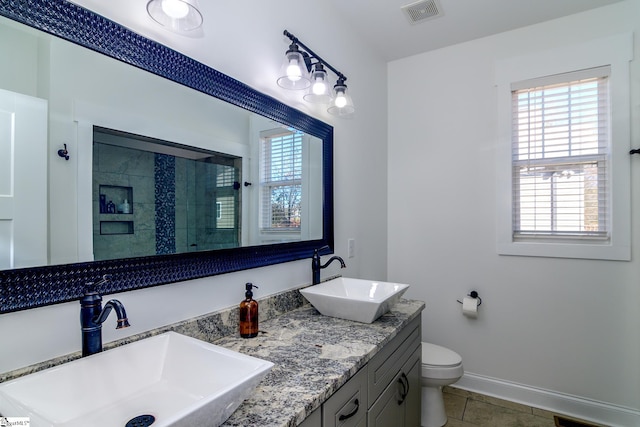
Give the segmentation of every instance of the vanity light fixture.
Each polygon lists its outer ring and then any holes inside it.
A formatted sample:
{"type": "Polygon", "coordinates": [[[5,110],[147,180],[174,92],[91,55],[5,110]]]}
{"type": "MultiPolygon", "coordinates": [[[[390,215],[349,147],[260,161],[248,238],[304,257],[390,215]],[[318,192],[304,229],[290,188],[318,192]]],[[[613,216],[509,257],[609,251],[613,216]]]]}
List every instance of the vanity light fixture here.
{"type": "Polygon", "coordinates": [[[147,4],[147,11],[151,18],[168,29],[175,32],[186,32],[194,30],[202,26],[203,18],[197,6],[197,0],[150,0],[147,4]]]}
{"type": "Polygon", "coordinates": [[[341,117],[348,117],[355,113],[355,109],[352,100],[348,92],[347,86],[342,78],[339,78],[334,88],[334,96],[332,105],[328,108],[328,112],[333,115],[341,117]]]}
{"type": "Polygon", "coordinates": [[[347,77],[317,55],[292,34],[285,30],[284,35],[290,39],[291,43],[285,55],[280,76],[277,80],[277,84],[285,89],[296,90],[309,89],[302,99],[311,103],[328,104],[328,112],[333,115],[344,118],[350,118],[355,112],[353,101],[348,93],[346,83],[347,77]],[[336,83],[331,92],[328,74],[325,67],[337,75],[336,83]]]}
{"type": "Polygon", "coordinates": [[[309,102],[313,103],[326,104],[330,102],[332,98],[330,85],[328,78],[327,73],[322,64],[318,62],[319,63],[314,64],[311,74],[311,84],[306,95],[305,93],[303,99],[309,102]]]}
{"type": "Polygon", "coordinates": [[[308,76],[309,58],[307,54],[305,58],[306,52],[300,51],[297,43],[293,41],[286,52],[282,66],[281,77],[278,78],[277,83],[280,87],[293,90],[305,89],[309,87],[311,83],[308,76]]]}

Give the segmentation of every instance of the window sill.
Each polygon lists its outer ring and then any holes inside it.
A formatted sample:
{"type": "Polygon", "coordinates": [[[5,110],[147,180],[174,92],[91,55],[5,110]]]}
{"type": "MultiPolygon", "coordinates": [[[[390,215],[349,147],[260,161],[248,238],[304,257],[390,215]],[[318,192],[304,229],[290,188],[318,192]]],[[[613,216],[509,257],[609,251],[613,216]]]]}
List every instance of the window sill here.
{"type": "Polygon", "coordinates": [[[561,243],[555,242],[551,243],[543,241],[521,241],[517,242],[510,242],[498,243],[497,248],[498,255],[519,256],[544,257],[581,259],[613,260],[620,261],[630,261],[631,257],[631,249],[629,245],[615,245],[608,241],[600,243],[596,241],[589,243],[582,242],[578,243],[561,243]]]}

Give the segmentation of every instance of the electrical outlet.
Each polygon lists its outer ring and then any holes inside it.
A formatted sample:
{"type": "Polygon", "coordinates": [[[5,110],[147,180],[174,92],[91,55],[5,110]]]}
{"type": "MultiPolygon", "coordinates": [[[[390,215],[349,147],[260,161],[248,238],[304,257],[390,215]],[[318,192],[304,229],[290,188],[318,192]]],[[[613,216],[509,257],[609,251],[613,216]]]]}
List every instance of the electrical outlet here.
{"type": "Polygon", "coordinates": [[[348,258],[354,258],[355,256],[355,240],[354,238],[350,238],[349,240],[348,238],[348,258]]]}

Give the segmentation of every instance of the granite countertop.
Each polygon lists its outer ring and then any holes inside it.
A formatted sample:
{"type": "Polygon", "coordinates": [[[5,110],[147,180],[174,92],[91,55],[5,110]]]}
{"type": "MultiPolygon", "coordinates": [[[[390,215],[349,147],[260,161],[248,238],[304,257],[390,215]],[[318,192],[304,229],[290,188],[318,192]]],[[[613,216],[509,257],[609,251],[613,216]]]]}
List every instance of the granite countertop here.
{"type": "MultiPolygon", "coordinates": [[[[222,426],[294,427],[299,424],[345,383],[412,320],[420,315],[425,306],[424,302],[402,299],[387,313],[371,324],[360,323],[321,315],[315,308],[305,302],[297,289],[260,300],[260,333],[256,338],[242,339],[238,332],[238,308],[234,307],[187,320],[105,344],[105,350],[169,331],[173,331],[250,355],[273,362],[275,365],[253,392],[222,426]]],[[[73,353],[0,374],[0,383],[81,358],[79,351],[73,353]]]]}
{"type": "Polygon", "coordinates": [[[250,396],[222,426],[295,426],[299,424],[345,383],[403,328],[423,310],[425,302],[401,299],[390,311],[370,325],[321,315],[311,306],[307,305],[261,323],[258,338],[244,339],[238,335],[225,337],[212,342],[218,345],[273,362],[275,365],[250,396]]]}

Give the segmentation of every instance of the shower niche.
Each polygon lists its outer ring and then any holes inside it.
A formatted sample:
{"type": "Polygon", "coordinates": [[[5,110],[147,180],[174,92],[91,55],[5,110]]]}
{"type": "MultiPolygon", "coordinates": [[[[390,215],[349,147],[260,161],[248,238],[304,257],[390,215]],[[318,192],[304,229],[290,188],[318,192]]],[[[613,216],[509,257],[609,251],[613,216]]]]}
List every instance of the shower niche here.
{"type": "Polygon", "coordinates": [[[131,218],[133,217],[133,188],[128,186],[108,185],[99,184],[99,203],[98,208],[100,216],[99,225],[99,235],[113,235],[134,234],[134,222],[131,218]]]}
{"type": "Polygon", "coordinates": [[[105,220],[107,221],[100,221],[100,235],[115,235],[130,234],[134,234],[134,225],[133,221],[105,220]]]}
{"type": "Polygon", "coordinates": [[[99,210],[100,214],[122,214],[129,215],[133,214],[133,187],[110,185],[105,185],[99,184],[99,210]]]}

